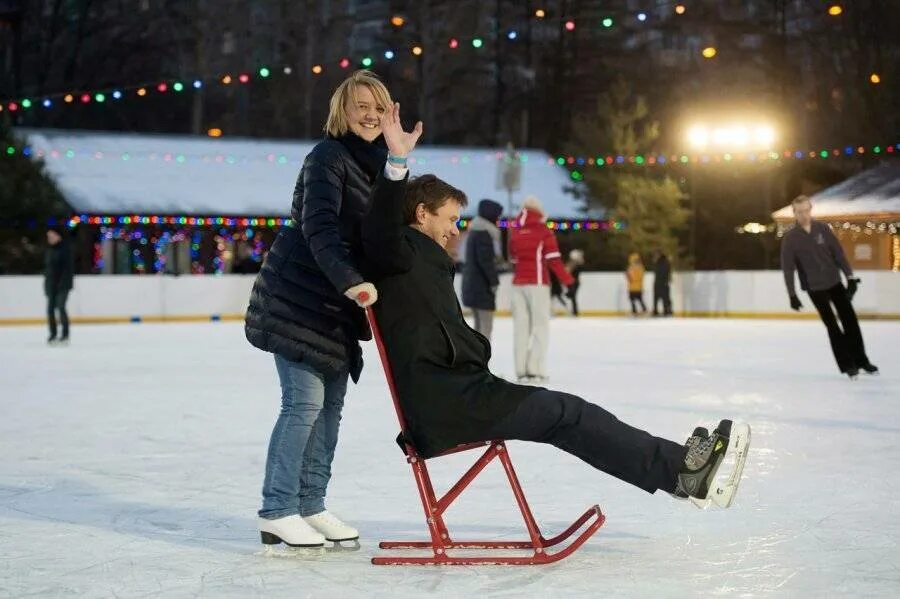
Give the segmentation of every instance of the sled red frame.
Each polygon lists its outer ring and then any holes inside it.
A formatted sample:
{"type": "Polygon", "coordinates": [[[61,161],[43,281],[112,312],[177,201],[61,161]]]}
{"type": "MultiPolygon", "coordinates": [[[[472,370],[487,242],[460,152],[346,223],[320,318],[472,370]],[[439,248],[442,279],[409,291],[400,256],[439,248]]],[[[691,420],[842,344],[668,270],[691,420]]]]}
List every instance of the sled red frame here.
{"type": "MultiPolygon", "coordinates": [[[[375,565],[529,565],[553,563],[570,555],[586,542],[606,521],[598,505],[592,506],[564,531],[558,535],[548,539],[543,536],[533,516],[520,484],[503,439],[457,446],[443,453],[439,457],[473,449],[486,448],[483,454],[467,472],[440,499],[435,494],[425,461],[408,441],[403,443],[407,461],[411,465],[422,504],[431,541],[383,541],[378,544],[381,549],[431,549],[432,556],[374,556],[371,561],[375,565]],[[443,518],[446,510],[488,464],[496,458],[500,459],[529,535],[529,541],[453,541],[443,518]],[[479,549],[492,550],[487,555],[451,556],[446,552],[453,549],[479,549]],[[530,556],[492,555],[493,550],[534,550],[530,556]],[[563,548],[551,553],[548,549],[563,543],[588,522],[589,526],[563,548]]],[[[408,438],[406,421],[401,410],[392,372],[380,332],[372,308],[366,308],[366,313],[378,350],[404,440],[408,438]]]]}

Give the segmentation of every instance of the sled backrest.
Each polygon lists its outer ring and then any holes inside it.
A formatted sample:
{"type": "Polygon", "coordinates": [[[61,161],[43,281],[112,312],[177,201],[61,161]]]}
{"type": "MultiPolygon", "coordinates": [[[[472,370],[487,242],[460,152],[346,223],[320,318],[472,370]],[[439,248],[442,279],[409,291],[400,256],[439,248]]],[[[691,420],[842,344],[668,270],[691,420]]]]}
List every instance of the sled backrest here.
{"type": "Polygon", "coordinates": [[[407,427],[400,403],[387,353],[380,330],[377,323],[374,311],[372,307],[367,307],[365,311],[379,354],[382,365],[389,388],[400,427],[403,436],[407,438],[407,427]]]}

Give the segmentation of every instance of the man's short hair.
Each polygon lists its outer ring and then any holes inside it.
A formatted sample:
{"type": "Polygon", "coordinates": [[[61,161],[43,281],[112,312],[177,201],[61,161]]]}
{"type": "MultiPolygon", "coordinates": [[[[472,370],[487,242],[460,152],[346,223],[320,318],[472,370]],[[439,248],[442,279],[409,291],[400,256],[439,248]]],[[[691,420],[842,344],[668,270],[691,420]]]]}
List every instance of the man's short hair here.
{"type": "Polygon", "coordinates": [[[809,197],[801,194],[796,197],[792,200],[792,206],[795,207],[799,205],[807,202],[811,202],[809,197]]]}
{"type": "Polygon", "coordinates": [[[408,182],[406,190],[406,201],[404,209],[404,219],[406,224],[412,224],[416,222],[416,209],[419,204],[424,204],[425,209],[432,214],[436,214],[439,209],[450,199],[457,201],[461,207],[466,207],[468,203],[466,194],[432,174],[427,174],[413,178],[408,182]]]}

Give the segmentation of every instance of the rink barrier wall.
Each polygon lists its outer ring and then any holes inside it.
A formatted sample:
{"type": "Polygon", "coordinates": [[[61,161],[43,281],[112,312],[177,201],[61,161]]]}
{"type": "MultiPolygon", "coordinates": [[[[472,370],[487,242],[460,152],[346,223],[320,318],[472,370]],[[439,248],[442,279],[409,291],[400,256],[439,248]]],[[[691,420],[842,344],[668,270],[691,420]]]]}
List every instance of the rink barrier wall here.
{"type": "MultiPolygon", "coordinates": [[[[67,305],[72,323],[103,323],[237,321],[243,320],[254,275],[193,276],[139,275],[78,275],[67,305]]],[[[790,312],[781,271],[701,271],[675,273],[671,290],[674,311],[677,316],[716,318],[752,318],[799,319],[818,318],[806,293],[800,295],[805,309],[799,313],[790,312]]],[[[38,325],[46,322],[42,276],[0,276],[0,325],[38,325]]],[[[582,316],[618,317],[630,314],[624,275],[618,273],[597,272],[582,274],[578,298],[582,316]]],[[[900,273],[885,271],[863,271],[856,274],[863,280],[853,304],[861,318],[900,320],[900,273]]],[[[502,274],[497,301],[499,316],[509,316],[511,274],[502,274]]],[[[645,280],[645,302],[651,311],[653,277],[649,273],[645,280]]],[[[456,285],[459,292],[461,280],[457,277],[456,285]]],[[[556,313],[564,313],[557,304],[556,313]]]]}

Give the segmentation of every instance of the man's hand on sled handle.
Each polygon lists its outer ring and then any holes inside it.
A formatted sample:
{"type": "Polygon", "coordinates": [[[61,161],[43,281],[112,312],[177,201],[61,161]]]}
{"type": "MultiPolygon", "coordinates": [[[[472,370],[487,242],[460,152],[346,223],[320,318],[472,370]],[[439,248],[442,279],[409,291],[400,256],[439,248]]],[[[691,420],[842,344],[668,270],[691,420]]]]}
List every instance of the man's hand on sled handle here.
{"type": "Polygon", "coordinates": [[[421,121],[417,122],[414,128],[411,132],[404,132],[400,120],[400,103],[394,103],[393,107],[385,112],[381,120],[382,131],[388,148],[389,158],[405,159],[410,152],[414,149],[423,131],[423,126],[421,121]]]}
{"type": "Polygon", "coordinates": [[[345,296],[354,301],[362,308],[368,307],[374,304],[378,298],[377,290],[372,283],[364,282],[348,288],[345,292],[345,296]]]}

